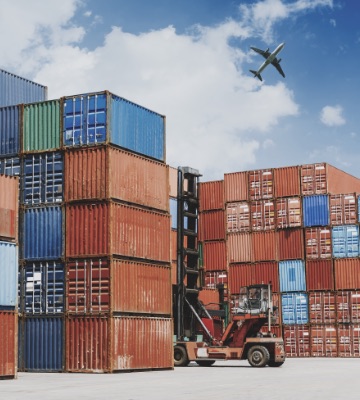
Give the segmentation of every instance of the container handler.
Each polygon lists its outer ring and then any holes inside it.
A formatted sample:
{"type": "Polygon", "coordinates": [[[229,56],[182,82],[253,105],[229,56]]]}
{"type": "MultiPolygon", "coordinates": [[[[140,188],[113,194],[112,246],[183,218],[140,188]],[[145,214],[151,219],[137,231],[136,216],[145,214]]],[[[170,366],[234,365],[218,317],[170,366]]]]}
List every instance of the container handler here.
{"type": "Polygon", "coordinates": [[[285,355],[283,339],[274,337],[271,331],[271,327],[274,308],[272,302],[271,284],[261,284],[240,288],[240,292],[238,304],[233,310],[233,317],[221,336],[216,334],[215,321],[199,300],[199,291],[198,282],[199,274],[197,229],[198,225],[198,182],[200,175],[198,171],[188,167],[178,167],[177,227],[177,285],[174,285],[174,331],[175,335],[174,350],[174,366],[187,366],[192,360],[201,366],[211,366],[218,360],[247,360],[252,367],[279,367],[285,362],[285,355]],[[261,328],[267,323],[268,327],[267,333],[262,333],[261,328]]]}

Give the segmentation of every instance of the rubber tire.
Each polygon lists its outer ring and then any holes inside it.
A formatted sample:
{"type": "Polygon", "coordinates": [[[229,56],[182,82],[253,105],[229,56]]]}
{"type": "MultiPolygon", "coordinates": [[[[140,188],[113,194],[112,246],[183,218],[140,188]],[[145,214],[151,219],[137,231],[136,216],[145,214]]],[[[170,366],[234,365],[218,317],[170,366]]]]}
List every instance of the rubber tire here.
{"type": "Polygon", "coordinates": [[[200,361],[196,361],[196,363],[200,366],[204,367],[208,367],[212,366],[215,362],[215,361],[202,360],[200,361]]]}
{"type": "Polygon", "coordinates": [[[249,363],[252,367],[256,367],[259,368],[264,367],[268,364],[270,360],[270,356],[269,352],[267,348],[263,346],[254,346],[249,349],[247,358],[249,363]]]}
{"type": "Polygon", "coordinates": [[[186,349],[182,346],[174,346],[174,366],[178,367],[179,366],[187,366],[189,363],[190,362],[187,355],[186,349]]]}
{"type": "Polygon", "coordinates": [[[278,362],[277,362],[270,360],[268,364],[270,368],[271,367],[279,367],[283,365],[284,361],[278,362]]]}

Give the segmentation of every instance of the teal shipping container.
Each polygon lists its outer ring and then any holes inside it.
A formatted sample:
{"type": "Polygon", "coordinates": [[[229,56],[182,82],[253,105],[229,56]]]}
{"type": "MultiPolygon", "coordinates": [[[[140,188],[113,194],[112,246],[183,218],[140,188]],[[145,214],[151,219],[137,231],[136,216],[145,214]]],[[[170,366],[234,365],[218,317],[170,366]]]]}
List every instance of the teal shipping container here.
{"type": "Polygon", "coordinates": [[[280,292],[289,292],[306,291],[305,260],[287,260],[285,261],[279,261],[280,292]]]}

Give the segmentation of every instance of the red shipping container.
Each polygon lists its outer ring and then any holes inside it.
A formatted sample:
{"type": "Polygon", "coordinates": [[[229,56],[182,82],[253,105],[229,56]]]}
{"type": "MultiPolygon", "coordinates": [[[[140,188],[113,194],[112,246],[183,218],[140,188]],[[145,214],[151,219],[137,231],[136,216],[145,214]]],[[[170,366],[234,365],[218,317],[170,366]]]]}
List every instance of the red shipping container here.
{"type": "Polygon", "coordinates": [[[274,177],[272,169],[265,169],[263,170],[257,170],[249,171],[249,199],[252,200],[269,199],[274,198],[274,177]]]}
{"type": "Polygon", "coordinates": [[[217,288],[217,285],[224,285],[225,288],[229,287],[228,286],[228,275],[227,271],[213,271],[209,272],[205,272],[204,275],[204,284],[206,288],[213,288],[213,289],[217,288]]]}
{"type": "Polygon", "coordinates": [[[236,232],[250,232],[250,206],[248,202],[238,202],[236,203],[228,203],[226,206],[226,229],[227,233],[236,232]]]}
{"type": "Polygon", "coordinates": [[[351,306],[350,291],[337,291],[336,294],[336,319],[338,323],[350,323],[351,321],[351,306]]]}
{"type": "Polygon", "coordinates": [[[225,240],[225,212],[222,210],[219,211],[212,211],[204,212],[199,214],[199,241],[214,240],[225,240]]]}
{"type": "Polygon", "coordinates": [[[337,325],[337,329],[338,351],[338,356],[341,357],[352,357],[354,356],[353,333],[353,327],[352,325],[344,324],[340,324],[342,325],[337,325]]]}
{"type": "Polygon", "coordinates": [[[240,288],[243,286],[250,286],[253,282],[253,265],[249,263],[250,264],[234,264],[229,266],[229,273],[228,277],[229,277],[228,285],[231,295],[240,293],[240,288]]]}
{"type": "Polygon", "coordinates": [[[106,259],[88,259],[72,260],[67,263],[67,312],[78,314],[88,314],[119,312],[166,315],[171,315],[172,311],[171,298],[171,270],[170,266],[159,265],[118,259],[106,259]]]}
{"type": "Polygon", "coordinates": [[[203,182],[199,183],[199,211],[207,211],[211,210],[224,209],[224,182],[223,180],[217,181],[203,182]]]}
{"type": "Polygon", "coordinates": [[[336,300],[334,292],[309,292],[309,317],[310,323],[315,324],[335,324],[336,320],[336,300]]]}
{"type": "Polygon", "coordinates": [[[170,263],[170,215],[114,202],[102,202],[100,203],[85,203],[67,204],[66,209],[66,257],[81,257],[111,255],[118,255],[170,263]]]}
{"type": "Polygon", "coordinates": [[[207,288],[203,288],[199,293],[199,301],[201,301],[207,310],[220,310],[220,302],[219,291],[216,289],[207,288]]]}
{"type": "Polygon", "coordinates": [[[331,259],[329,260],[306,260],[306,286],[309,291],[316,290],[334,290],[334,284],[333,263],[331,259]]]}
{"type": "Polygon", "coordinates": [[[278,258],[279,260],[304,259],[304,248],[303,229],[284,229],[277,231],[278,258]]]}
{"type": "Polygon", "coordinates": [[[311,357],[338,357],[337,340],[337,332],[336,325],[313,325],[310,327],[311,347],[311,357]]]}
{"type": "Polygon", "coordinates": [[[177,260],[177,230],[172,229],[170,234],[171,236],[171,253],[170,257],[171,261],[173,261],[177,260]]]}
{"type": "Polygon", "coordinates": [[[204,269],[207,271],[218,271],[225,270],[227,266],[226,257],[226,245],[225,241],[215,241],[211,242],[203,242],[203,255],[204,269]]]}
{"type": "Polygon", "coordinates": [[[13,177],[4,175],[0,175],[0,239],[2,238],[6,240],[14,241],[18,242],[18,215],[19,193],[19,180],[17,177],[13,177]]]}
{"type": "Polygon", "coordinates": [[[274,231],[269,231],[265,232],[255,232],[251,234],[252,261],[256,262],[257,261],[270,261],[277,260],[276,232],[274,231]]]}
{"type": "Polygon", "coordinates": [[[331,231],[332,230],[328,228],[319,227],[317,228],[305,228],[305,251],[307,259],[330,259],[332,256],[331,231]]]}
{"type": "MultiPolygon", "coordinates": [[[[271,327],[270,331],[274,337],[282,337],[282,327],[277,325],[271,325],[271,327]]],[[[260,330],[261,333],[266,334],[268,333],[268,326],[266,323],[260,330]]]]}
{"type": "Polygon", "coordinates": [[[286,357],[310,357],[310,330],[309,326],[305,325],[289,325],[283,327],[283,333],[286,357]]]}
{"type": "Polygon", "coordinates": [[[0,379],[9,378],[16,378],[17,374],[17,364],[18,356],[17,352],[18,346],[18,314],[12,311],[0,311],[0,379]]]}
{"type": "Polygon", "coordinates": [[[359,324],[355,324],[353,325],[352,334],[353,352],[353,356],[356,357],[360,357],[360,326],[359,324]]]}
{"type": "Polygon", "coordinates": [[[65,201],[92,199],[116,199],[131,203],[137,204],[164,211],[169,211],[169,173],[167,165],[127,151],[107,146],[98,146],[89,148],[71,149],[65,152],[65,171],[66,177],[64,187],[64,195],[65,201]]]}
{"type": "Polygon", "coordinates": [[[360,289],[360,258],[344,258],[342,259],[335,259],[334,262],[335,286],[335,290],[350,289],[360,289]]]}
{"type": "Polygon", "coordinates": [[[300,166],[292,166],[290,167],[285,167],[277,168],[273,169],[274,177],[275,198],[294,196],[300,196],[300,166]]]}
{"type": "Polygon", "coordinates": [[[356,290],[350,292],[351,312],[351,322],[354,323],[360,323],[360,291],[356,290]]]}
{"type": "Polygon", "coordinates": [[[252,235],[249,233],[231,233],[233,234],[228,234],[226,244],[227,242],[227,249],[228,261],[229,263],[246,262],[250,262],[252,257],[252,245],[251,243],[252,239],[252,235]]]}
{"type": "Polygon", "coordinates": [[[275,230],[275,206],[274,201],[270,200],[259,200],[257,201],[253,201],[250,203],[251,211],[251,230],[254,231],[275,230]]]}
{"type": "Polygon", "coordinates": [[[172,285],[176,285],[177,283],[177,263],[176,261],[172,261],[171,264],[171,279],[172,285]]]}
{"type": "Polygon", "coordinates": [[[333,225],[357,224],[357,199],[356,194],[344,194],[330,195],[330,224],[333,225]]]}
{"type": "Polygon", "coordinates": [[[276,262],[260,262],[253,264],[253,271],[252,284],[267,284],[271,282],[272,286],[272,292],[279,292],[280,290],[279,280],[278,263],[276,262]]]}
{"type": "Polygon", "coordinates": [[[276,225],[278,229],[286,228],[290,228],[301,227],[302,223],[301,201],[300,197],[293,197],[289,198],[276,198],[276,225]]]}
{"type": "Polygon", "coordinates": [[[248,180],[248,172],[238,172],[232,173],[224,174],[225,202],[229,202],[246,201],[249,199],[248,180]]]}

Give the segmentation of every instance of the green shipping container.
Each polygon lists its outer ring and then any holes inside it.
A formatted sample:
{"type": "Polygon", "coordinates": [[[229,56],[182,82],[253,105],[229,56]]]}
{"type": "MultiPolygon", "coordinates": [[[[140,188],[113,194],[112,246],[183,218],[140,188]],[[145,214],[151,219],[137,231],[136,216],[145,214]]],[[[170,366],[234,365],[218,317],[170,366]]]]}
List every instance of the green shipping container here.
{"type": "Polygon", "coordinates": [[[60,100],[54,100],[25,105],[23,115],[23,152],[30,152],[54,150],[59,149],[61,145],[60,106],[60,100]]]}

